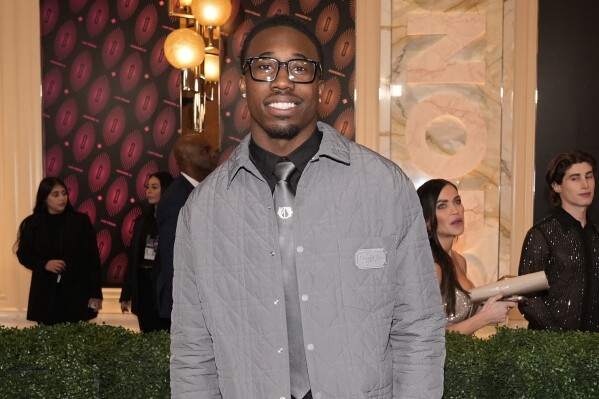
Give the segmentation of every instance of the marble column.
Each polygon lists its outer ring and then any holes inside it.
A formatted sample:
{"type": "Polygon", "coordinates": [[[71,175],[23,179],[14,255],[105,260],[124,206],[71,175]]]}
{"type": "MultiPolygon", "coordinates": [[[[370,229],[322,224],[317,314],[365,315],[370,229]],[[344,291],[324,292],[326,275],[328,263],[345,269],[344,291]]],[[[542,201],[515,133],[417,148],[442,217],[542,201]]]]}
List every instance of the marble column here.
{"type": "Polygon", "coordinates": [[[442,178],[452,181],[458,186],[465,208],[466,230],[456,243],[456,247],[467,259],[470,278],[476,286],[491,282],[508,272],[510,268],[499,266],[500,236],[503,230],[500,226],[500,195],[502,184],[502,125],[504,0],[467,1],[449,0],[391,0],[391,53],[389,82],[390,106],[390,157],[404,169],[417,187],[430,178],[442,178]]]}

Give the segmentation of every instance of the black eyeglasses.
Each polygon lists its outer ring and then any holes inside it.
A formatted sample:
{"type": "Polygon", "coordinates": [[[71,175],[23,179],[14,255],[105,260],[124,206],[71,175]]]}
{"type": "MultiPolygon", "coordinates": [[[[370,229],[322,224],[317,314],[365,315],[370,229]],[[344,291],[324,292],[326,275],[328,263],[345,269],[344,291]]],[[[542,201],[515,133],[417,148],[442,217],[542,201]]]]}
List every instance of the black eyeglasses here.
{"type": "Polygon", "coordinates": [[[242,69],[249,65],[250,74],[253,80],[261,82],[271,82],[276,79],[280,70],[281,66],[285,66],[287,70],[289,79],[295,83],[311,83],[315,80],[318,70],[322,75],[322,67],[318,61],[306,59],[293,59],[286,62],[283,62],[273,58],[265,57],[253,57],[245,59],[242,69]]]}

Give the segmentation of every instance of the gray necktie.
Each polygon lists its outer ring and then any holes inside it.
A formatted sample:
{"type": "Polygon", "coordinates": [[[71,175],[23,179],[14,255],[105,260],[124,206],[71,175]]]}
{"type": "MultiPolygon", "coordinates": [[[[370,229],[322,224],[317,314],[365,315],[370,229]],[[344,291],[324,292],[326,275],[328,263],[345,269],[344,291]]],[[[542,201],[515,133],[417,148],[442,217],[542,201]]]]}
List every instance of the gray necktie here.
{"type": "Polygon", "coordinates": [[[294,163],[285,161],[277,163],[274,174],[278,180],[274,192],[274,200],[279,230],[279,245],[283,270],[289,350],[291,385],[291,394],[296,398],[303,398],[310,389],[310,385],[307,368],[303,337],[295,258],[293,232],[293,215],[294,193],[288,181],[295,168],[294,163]]]}

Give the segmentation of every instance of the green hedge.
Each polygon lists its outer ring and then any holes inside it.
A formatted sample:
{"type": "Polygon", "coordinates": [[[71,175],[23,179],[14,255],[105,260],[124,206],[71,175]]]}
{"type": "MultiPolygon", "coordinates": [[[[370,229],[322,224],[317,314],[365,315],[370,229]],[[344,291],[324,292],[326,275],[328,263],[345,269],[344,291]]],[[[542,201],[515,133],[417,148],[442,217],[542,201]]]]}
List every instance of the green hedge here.
{"type": "Polygon", "coordinates": [[[447,356],[445,368],[445,398],[457,399],[472,398],[513,398],[552,399],[599,398],[599,334],[578,332],[559,333],[521,329],[500,328],[494,336],[486,340],[454,333],[447,333],[447,356]]]}
{"type": "MultiPolygon", "coordinates": [[[[0,398],[68,398],[78,399],[99,398],[114,399],[155,398],[170,398],[168,362],[169,356],[169,336],[165,333],[139,334],[122,328],[86,323],[73,325],[41,326],[22,329],[0,327],[0,398]]],[[[470,398],[599,398],[599,334],[583,333],[555,333],[501,328],[493,337],[485,340],[453,333],[447,333],[447,357],[445,371],[445,398],[465,399],[470,398]]]]}
{"type": "Polygon", "coordinates": [[[0,398],[66,398],[80,399],[103,398],[109,399],[128,398],[170,398],[169,373],[169,337],[167,333],[140,334],[121,328],[82,322],[78,324],[34,327],[22,329],[10,328],[0,328],[0,398]]]}

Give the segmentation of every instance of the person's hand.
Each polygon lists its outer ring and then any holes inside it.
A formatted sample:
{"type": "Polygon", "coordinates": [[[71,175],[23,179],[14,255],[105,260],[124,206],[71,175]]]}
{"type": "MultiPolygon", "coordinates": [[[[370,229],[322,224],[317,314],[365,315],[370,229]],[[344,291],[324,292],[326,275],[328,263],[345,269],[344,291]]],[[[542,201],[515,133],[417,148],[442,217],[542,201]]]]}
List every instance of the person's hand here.
{"type": "Polygon", "coordinates": [[[487,300],[479,312],[482,317],[483,317],[487,324],[494,324],[499,323],[506,322],[508,317],[508,313],[510,309],[516,306],[516,303],[511,301],[500,301],[503,296],[503,291],[487,300]]]}
{"type": "Polygon", "coordinates": [[[63,273],[66,268],[66,263],[62,260],[54,259],[48,261],[45,266],[45,270],[57,274],[63,273]]]}
{"type": "Polygon", "coordinates": [[[97,312],[98,311],[101,309],[102,309],[102,299],[96,298],[90,298],[88,302],[88,307],[97,312]]]}
{"type": "Polygon", "coordinates": [[[124,313],[129,312],[129,311],[131,307],[131,302],[130,300],[128,301],[124,301],[120,302],[121,309],[122,313],[124,313]]]}

